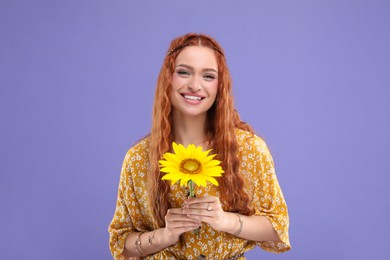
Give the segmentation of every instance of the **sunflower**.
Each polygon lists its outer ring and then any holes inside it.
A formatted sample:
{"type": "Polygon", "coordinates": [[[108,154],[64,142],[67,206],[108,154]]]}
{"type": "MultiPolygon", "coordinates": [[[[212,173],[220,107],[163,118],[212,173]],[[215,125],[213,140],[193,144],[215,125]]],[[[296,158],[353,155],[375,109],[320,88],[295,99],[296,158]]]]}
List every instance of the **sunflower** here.
{"type": "Polygon", "coordinates": [[[189,185],[192,191],[193,182],[199,186],[206,186],[208,181],[218,187],[218,181],[213,177],[220,177],[224,171],[220,165],[221,161],[212,159],[216,156],[216,154],[208,155],[212,149],[206,151],[202,151],[202,147],[191,144],[186,148],[183,145],[172,142],[174,153],[164,153],[163,158],[165,160],[159,160],[161,170],[159,171],[167,173],[162,178],[162,180],[171,180],[172,185],[179,181],[181,186],[185,186],[189,185]]]}

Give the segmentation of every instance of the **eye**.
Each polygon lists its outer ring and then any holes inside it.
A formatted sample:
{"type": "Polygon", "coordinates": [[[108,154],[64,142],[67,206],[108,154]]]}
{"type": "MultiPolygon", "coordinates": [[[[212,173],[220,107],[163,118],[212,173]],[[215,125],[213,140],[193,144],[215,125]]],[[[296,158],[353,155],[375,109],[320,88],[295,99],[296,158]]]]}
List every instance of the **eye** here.
{"type": "Polygon", "coordinates": [[[212,74],[206,74],[203,76],[205,80],[210,81],[211,81],[217,78],[216,77],[216,76],[212,74]]]}
{"type": "Polygon", "coordinates": [[[190,76],[190,73],[188,71],[184,70],[178,70],[177,73],[180,77],[181,76],[185,77],[190,76]]]}

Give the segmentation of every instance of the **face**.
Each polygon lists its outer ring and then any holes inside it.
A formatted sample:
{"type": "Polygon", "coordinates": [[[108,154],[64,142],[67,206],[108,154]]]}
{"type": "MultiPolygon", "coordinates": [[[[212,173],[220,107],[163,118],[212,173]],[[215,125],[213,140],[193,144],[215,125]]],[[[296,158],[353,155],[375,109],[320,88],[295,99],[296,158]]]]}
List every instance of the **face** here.
{"type": "Polygon", "coordinates": [[[172,76],[172,89],[170,98],[174,113],[189,117],[206,116],[208,111],[215,101],[218,89],[218,67],[214,51],[210,48],[198,46],[190,46],[184,48],[176,58],[174,72],[172,76]]]}

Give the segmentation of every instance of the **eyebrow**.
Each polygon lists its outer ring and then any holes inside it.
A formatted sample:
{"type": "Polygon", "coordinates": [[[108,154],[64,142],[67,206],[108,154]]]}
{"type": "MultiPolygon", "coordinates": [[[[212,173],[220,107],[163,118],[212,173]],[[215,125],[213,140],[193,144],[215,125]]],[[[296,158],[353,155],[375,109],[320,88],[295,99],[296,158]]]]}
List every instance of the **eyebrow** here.
{"type": "MultiPolygon", "coordinates": [[[[185,64],[180,64],[176,66],[176,68],[179,67],[184,67],[191,70],[194,70],[193,67],[190,66],[185,64]]],[[[202,71],[209,71],[213,72],[218,73],[218,71],[212,68],[204,68],[206,69],[202,69],[202,71]]]]}

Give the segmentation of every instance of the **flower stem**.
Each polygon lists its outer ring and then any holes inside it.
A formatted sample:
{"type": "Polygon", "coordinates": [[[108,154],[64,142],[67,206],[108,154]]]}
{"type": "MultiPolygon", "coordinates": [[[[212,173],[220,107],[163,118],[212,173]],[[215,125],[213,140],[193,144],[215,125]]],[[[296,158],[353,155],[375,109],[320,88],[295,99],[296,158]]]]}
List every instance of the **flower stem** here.
{"type": "Polygon", "coordinates": [[[195,198],[194,186],[194,182],[191,180],[188,181],[189,193],[189,197],[193,198],[194,196],[195,198]]]}
{"type": "MultiPolygon", "coordinates": [[[[189,196],[190,198],[194,198],[195,197],[194,186],[194,182],[191,180],[188,181],[189,192],[189,196]]],[[[200,228],[196,228],[198,229],[195,229],[195,234],[198,235],[199,235],[200,231],[200,228]]]]}

